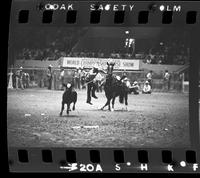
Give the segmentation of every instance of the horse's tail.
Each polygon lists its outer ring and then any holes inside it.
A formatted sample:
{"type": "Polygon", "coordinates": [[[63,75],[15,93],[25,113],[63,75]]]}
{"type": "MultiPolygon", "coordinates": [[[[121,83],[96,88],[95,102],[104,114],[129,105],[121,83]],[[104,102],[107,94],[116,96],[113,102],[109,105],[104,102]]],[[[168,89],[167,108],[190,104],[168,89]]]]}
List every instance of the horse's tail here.
{"type": "Polygon", "coordinates": [[[124,95],[122,91],[119,96],[119,101],[122,105],[124,102],[124,95]]]}

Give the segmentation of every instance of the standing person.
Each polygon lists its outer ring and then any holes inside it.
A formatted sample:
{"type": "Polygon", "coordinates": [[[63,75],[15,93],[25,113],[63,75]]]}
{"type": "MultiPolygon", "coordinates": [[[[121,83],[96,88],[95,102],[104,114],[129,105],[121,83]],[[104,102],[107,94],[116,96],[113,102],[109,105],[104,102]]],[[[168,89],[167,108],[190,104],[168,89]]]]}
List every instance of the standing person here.
{"type": "Polygon", "coordinates": [[[76,70],[75,72],[72,68],[71,75],[72,73],[72,84],[73,88],[76,88],[76,84],[75,75],[76,70]]]}
{"type": "Polygon", "coordinates": [[[13,84],[13,88],[16,88],[16,72],[13,72],[12,78],[13,84]]]}
{"type": "Polygon", "coordinates": [[[91,104],[92,106],[91,100],[91,96],[96,99],[99,98],[95,95],[96,87],[96,83],[95,85],[94,80],[99,71],[97,67],[93,67],[89,72],[87,75],[86,79],[87,85],[87,99],[86,103],[91,104]]]}
{"type": "Polygon", "coordinates": [[[26,73],[24,72],[22,72],[22,83],[24,88],[27,88],[26,81],[26,73]]]}
{"type": "Polygon", "coordinates": [[[78,87],[78,73],[76,69],[74,72],[73,78],[74,88],[77,89],[78,87]]]}
{"type": "Polygon", "coordinates": [[[23,75],[22,77],[22,71],[23,67],[20,67],[20,69],[16,71],[16,89],[18,89],[20,84],[20,88],[22,89],[24,89],[22,79],[23,75]]]}
{"type": "Polygon", "coordinates": [[[86,73],[82,67],[80,75],[81,85],[81,89],[84,89],[85,87],[85,83],[86,73]]]}
{"type": "Polygon", "coordinates": [[[63,86],[64,82],[64,79],[65,73],[64,69],[61,65],[60,70],[60,77],[59,75],[60,85],[61,83],[60,88],[62,90],[64,90],[63,86]]]}
{"type": "Polygon", "coordinates": [[[152,79],[153,71],[151,69],[147,74],[146,76],[147,80],[149,83],[149,84],[151,87],[152,89],[152,79]]]}
{"type": "Polygon", "coordinates": [[[52,71],[52,67],[54,66],[50,65],[48,67],[47,74],[48,88],[50,91],[52,88],[52,77],[53,79],[52,71]]]}
{"type": "Polygon", "coordinates": [[[23,67],[20,67],[21,71],[20,69],[20,79],[19,77],[20,85],[21,89],[24,90],[24,85],[23,81],[24,77],[24,72],[22,71],[23,67]]]}
{"type": "Polygon", "coordinates": [[[52,85],[54,90],[57,90],[57,75],[55,69],[52,74],[53,74],[53,80],[52,85]]]}
{"type": "Polygon", "coordinates": [[[17,70],[15,74],[15,82],[16,80],[15,85],[16,89],[20,88],[19,87],[20,74],[20,70],[17,70]]]}
{"type": "Polygon", "coordinates": [[[169,70],[165,70],[164,77],[164,88],[165,90],[167,87],[168,92],[170,89],[170,75],[168,71],[169,70]]]}
{"type": "Polygon", "coordinates": [[[97,91],[98,92],[102,92],[102,84],[101,84],[103,79],[105,78],[99,73],[98,73],[94,79],[94,84],[95,82],[97,89],[96,87],[97,91]]]}
{"type": "Polygon", "coordinates": [[[80,66],[77,70],[77,78],[76,79],[77,87],[80,91],[81,87],[81,70],[80,66]]]}
{"type": "Polygon", "coordinates": [[[30,78],[29,73],[26,73],[26,87],[29,88],[30,80],[30,78]]]}

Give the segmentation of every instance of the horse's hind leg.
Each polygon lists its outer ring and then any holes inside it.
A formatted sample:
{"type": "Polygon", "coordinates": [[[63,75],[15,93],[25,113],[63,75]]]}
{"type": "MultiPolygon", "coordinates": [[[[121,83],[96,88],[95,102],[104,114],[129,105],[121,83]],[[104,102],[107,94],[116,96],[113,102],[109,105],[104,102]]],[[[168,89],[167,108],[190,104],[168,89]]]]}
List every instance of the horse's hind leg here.
{"type": "Polygon", "coordinates": [[[62,102],[61,110],[60,115],[61,117],[64,109],[64,102],[62,102]]]}
{"type": "Polygon", "coordinates": [[[128,112],[128,93],[126,93],[125,96],[125,103],[126,109],[128,112]]]}
{"type": "Polygon", "coordinates": [[[112,102],[112,106],[111,111],[114,111],[114,109],[115,97],[113,97],[112,102]]]}

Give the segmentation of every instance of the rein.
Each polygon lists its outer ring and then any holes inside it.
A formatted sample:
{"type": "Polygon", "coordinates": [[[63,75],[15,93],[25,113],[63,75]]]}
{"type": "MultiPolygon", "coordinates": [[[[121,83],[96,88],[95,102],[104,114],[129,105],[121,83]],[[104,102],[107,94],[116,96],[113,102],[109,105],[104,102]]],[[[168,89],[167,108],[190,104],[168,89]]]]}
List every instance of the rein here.
{"type": "MultiPolygon", "coordinates": [[[[88,84],[93,82],[93,78],[91,81],[85,83],[84,86],[88,84]]],[[[105,74],[106,72],[102,69],[101,71],[105,74]]],[[[102,83],[106,81],[107,80],[103,80],[102,83]]],[[[96,78],[97,73],[95,76],[96,78]]],[[[101,83],[101,85],[102,85],[102,84],[101,83]]]]}

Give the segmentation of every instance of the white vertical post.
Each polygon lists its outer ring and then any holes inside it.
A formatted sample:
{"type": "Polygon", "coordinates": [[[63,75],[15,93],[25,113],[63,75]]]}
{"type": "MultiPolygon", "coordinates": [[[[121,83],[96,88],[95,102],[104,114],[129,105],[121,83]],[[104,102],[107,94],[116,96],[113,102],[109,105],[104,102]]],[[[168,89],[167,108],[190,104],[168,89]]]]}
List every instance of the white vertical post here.
{"type": "Polygon", "coordinates": [[[185,76],[183,71],[182,76],[182,92],[186,91],[185,90],[184,85],[185,76]]]}
{"type": "Polygon", "coordinates": [[[8,89],[13,89],[13,84],[12,75],[13,77],[12,67],[11,70],[9,74],[9,78],[8,89]]]}

